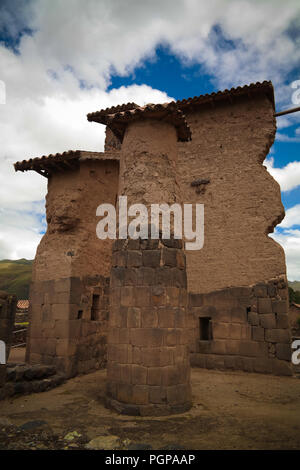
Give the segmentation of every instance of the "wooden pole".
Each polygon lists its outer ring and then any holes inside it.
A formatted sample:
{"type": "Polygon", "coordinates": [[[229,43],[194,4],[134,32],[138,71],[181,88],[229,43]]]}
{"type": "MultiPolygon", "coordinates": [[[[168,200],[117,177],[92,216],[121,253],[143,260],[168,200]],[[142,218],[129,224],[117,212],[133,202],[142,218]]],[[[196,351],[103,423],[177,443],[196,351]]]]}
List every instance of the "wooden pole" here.
{"type": "Polygon", "coordinates": [[[300,107],[295,107],[297,108],[294,108],[287,110],[276,113],[275,112],[275,117],[276,117],[292,113],[300,111],[300,107]]]}

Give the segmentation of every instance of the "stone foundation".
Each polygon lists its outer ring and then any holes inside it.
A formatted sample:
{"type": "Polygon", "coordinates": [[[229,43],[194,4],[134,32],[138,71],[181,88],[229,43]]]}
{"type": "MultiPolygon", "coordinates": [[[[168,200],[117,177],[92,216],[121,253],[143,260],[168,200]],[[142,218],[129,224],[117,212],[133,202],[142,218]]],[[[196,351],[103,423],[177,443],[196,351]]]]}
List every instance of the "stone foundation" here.
{"type": "Polygon", "coordinates": [[[121,413],[135,415],[160,415],[183,412],[189,409],[191,405],[190,372],[188,349],[188,331],[186,327],[186,308],[187,304],[185,258],[181,240],[117,240],[114,245],[111,275],[111,300],[108,345],[107,388],[107,405],[121,413]]]}
{"type": "Polygon", "coordinates": [[[21,395],[33,393],[38,393],[46,391],[61,385],[65,380],[65,376],[62,374],[58,374],[54,366],[20,364],[13,364],[9,363],[7,366],[6,381],[5,385],[0,388],[0,400],[8,398],[17,395],[21,395]]]}
{"type": "Polygon", "coordinates": [[[192,366],[221,369],[234,369],[252,372],[271,373],[277,375],[292,375],[291,350],[291,336],[288,318],[288,294],[286,278],[278,278],[265,283],[260,283],[253,286],[229,288],[205,294],[189,294],[189,327],[191,362],[192,366]]]}
{"type": "MultiPolygon", "coordinates": [[[[109,278],[100,277],[73,278],[35,283],[32,287],[31,324],[27,352],[27,360],[32,363],[52,364],[69,377],[106,366],[108,319],[109,315],[108,298],[111,289],[111,330],[109,345],[109,372],[111,406],[120,411],[146,414],[151,411],[161,414],[166,405],[149,401],[135,408],[120,399],[125,388],[133,396],[133,383],[115,382],[114,377],[121,377],[119,369],[129,371],[127,379],[133,380],[130,374],[142,374],[141,383],[135,384],[139,391],[146,390],[145,396],[152,396],[154,392],[149,393],[148,372],[154,374],[157,367],[167,370],[167,366],[174,366],[175,351],[185,351],[185,344],[169,344],[176,335],[182,339],[186,336],[189,345],[191,365],[197,367],[240,370],[291,376],[291,337],[288,318],[288,294],[285,277],[247,287],[233,287],[205,294],[188,294],[188,308],[186,298],[185,257],[179,246],[180,240],[134,240],[124,241],[120,240],[115,243],[112,261],[111,288],[108,284],[109,278]],[[162,354],[167,359],[170,353],[170,363],[161,366],[158,358],[162,354]],[[203,340],[203,334],[209,335],[203,340]]],[[[0,371],[3,383],[6,369],[3,365],[0,371]]],[[[153,385],[152,389],[161,392],[160,385],[153,385]]]]}
{"type": "Polygon", "coordinates": [[[106,356],[109,292],[109,279],[102,276],[87,276],[82,278],[74,277],[48,281],[34,282],[31,287],[30,322],[29,337],[26,354],[26,362],[55,365],[58,371],[64,372],[68,378],[80,373],[84,373],[106,366],[106,356]]]}

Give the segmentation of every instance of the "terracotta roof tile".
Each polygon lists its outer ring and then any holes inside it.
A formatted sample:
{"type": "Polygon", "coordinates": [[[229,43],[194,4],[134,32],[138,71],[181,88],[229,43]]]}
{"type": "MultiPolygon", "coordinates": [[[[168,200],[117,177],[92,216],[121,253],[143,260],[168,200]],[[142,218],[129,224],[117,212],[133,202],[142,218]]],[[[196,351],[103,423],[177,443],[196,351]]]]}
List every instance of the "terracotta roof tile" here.
{"type": "Polygon", "coordinates": [[[118,125],[118,122],[125,121],[136,118],[146,112],[153,110],[157,111],[162,110],[185,110],[207,104],[208,103],[214,104],[221,101],[227,100],[231,101],[236,98],[243,96],[250,97],[259,94],[266,94],[275,108],[274,99],[274,89],[271,81],[263,81],[254,83],[240,87],[233,88],[207,94],[201,95],[186,99],[174,101],[168,103],[153,105],[152,104],[141,107],[131,103],[117,107],[113,107],[87,114],[88,121],[94,121],[106,125],[111,128],[115,135],[122,141],[124,132],[124,126],[118,125]]]}
{"type": "Polygon", "coordinates": [[[124,133],[127,126],[128,122],[138,120],[142,118],[148,118],[159,119],[159,120],[172,123],[175,127],[177,132],[178,140],[183,141],[191,140],[191,132],[188,126],[184,115],[181,110],[177,109],[175,104],[164,103],[166,104],[149,104],[143,107],[137,107],[133,109],[119,112],[113,114],[99,115],[96,116],[97,121],[107,124],[108,126],[121,141],[123,140],[124,133]]]}
{"type": "Polygon", "coordinates": [[[18,300],[17,303],[17,309],[28,309],[29,307],[29,300],[18,300]]]}
{"type": "Polygon", "coordinates": [[[118,152],[92,152],[77,150],[71,150],[61,153],[51,154],[47,156],[44,156],[21,161],[14,163],[15,171],[24,171],[33,170],[47,177],[53,172],[76,168],[76,164],[78,167],[78,162],[82,160],[93,159],[105,160],[110,159],[118,160],[119,158],[118,152]]]}
{"type": "MultiPolygon", "coordinates": [[[[93,113],[89,113],[88,116],[93,116],[95,117],[100,116],[104,116],[108,114],[114,114],[120,112],[129,110],[137,108],[138,106],[137,104],[133,102],[130,102],[128,103],[116,106],[113,106],[93,113]]],[[[92,121],[94,119],[88,119],[92,121]]]]}
{"type": "MultiPolygon", "coordinates": [[[[154,105],[150,104],[143,107],[139,107],[133,102],[104,109],[87,115],[88,120],[97,122],[108,125],[119,139],[122,140],[126,124],[129,120],[136,119],[142,115],[154,113],[161,113],[164,119],[171,120],[177,129],[179,140],[188,140],[190,137],[190,131],[180,110],[185,110],[210,103],[214,104],[223,100],[230,100],[243,96],[253,96],[257,94],[265,94],[270,99],[275,109],[274,98],[274,91],[272,82],[268,81],[249,84],[244,86],[228,89],[214,93],[201,95],[186,99],[174,101],[167,103],[154,105]]],[[[79,150],[70,150],[62,153],[52,154],[15,163],[14,167],[16,171],[22,171],[33,170],[47,177],[54,171],[60,171],[71,167],[75,167],[79,160],[90,158],[109,159],[120,159],[116,152],[112,152],[112,156],[107,152],[87,152],[79,150]]]]}
{"type": "MultiPolygon", "coordinates": [[[[271,81],[265,81],[261,82],[257,82],[246,85],[211,93],[197,96],[181,100],[173,101],[157,106],[175,107],[180,109],[184,109],[191,106],[200,105],[211,102],[217,102],[223,100],[229,100],[235,97],[245,96],[246,95],[251,96],[258,93],[265,93],[274,105],[274,89],[271,81]]],[[[141,108],[133,103],[127,103],[127,104],[109,108],[88,114],[87,117],[88,120],[106,124],[109,115],[118,113],[124,111],[141,108]]],[[[148,106],[147,104],[144,108],[148,106]]]]}
{"type": "Polygon", "coordinates": [[[215,102],[219,101],[247,95],[250,97],[256,94],[265,93],[268,97],[272,103],[275,109],[274,93],[274,89],[271,81],[264,81],[262,82],[258,82],[243,86],[239,86],[235,88],[227,89],[220,91],[202,95],[191,98],[171,102],[170,104],[175,103],[177,107],[181,109],[185,109],[187,107],[195,105],[201,105],[210,102],[215,102]]]}

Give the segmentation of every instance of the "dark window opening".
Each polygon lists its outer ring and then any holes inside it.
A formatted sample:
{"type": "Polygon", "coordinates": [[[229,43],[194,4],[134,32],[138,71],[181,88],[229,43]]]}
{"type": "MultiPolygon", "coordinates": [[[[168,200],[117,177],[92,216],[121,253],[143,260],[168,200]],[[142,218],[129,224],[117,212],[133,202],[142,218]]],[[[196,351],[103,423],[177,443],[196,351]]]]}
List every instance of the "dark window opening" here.
{"type": "Polygon", "coordinates": [[[78,312],[77,319],[81,319],[83,315],[83,310],[78,310],[78,312]]]}
{"type": "Polygon", "coordinates": [[[210,317],[200,317],[199,320],[199,324],[200,340],[207,341],[212,340],[212,336],[211,319],[210,317]]]}
{"type": "Polygon", "coordinates": [[[97,312],[98,314],[100,301],[100,296],[95,294],[94,293],[92,300],[91,316],[91,320],[94,321],[98,319],[97,316],[98,318],[97,312]]]}

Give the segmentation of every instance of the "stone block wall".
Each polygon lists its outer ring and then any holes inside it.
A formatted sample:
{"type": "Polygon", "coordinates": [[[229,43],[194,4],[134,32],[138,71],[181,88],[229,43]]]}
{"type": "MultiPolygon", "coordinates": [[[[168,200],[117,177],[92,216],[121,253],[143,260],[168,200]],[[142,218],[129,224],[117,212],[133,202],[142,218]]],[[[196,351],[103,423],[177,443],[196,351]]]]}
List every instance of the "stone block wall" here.
{"type": "Polygon", "coordinates": [[[191,407],[190,371],[186,317],[187,296],[186,289],[185,257],[181,248],[182,240],[117,240],[114,245],[111,275],[111,301],[108,344],[108,369],[107,405],[122,413],[137,415],[157,415],[183,412],[191,407]]]}
{"type": "MultiPolygon", "coordinates": [[[[6,363],[9,356],[12,340],[12,336],[15,319],[15,316],[17,300],[15,295],[10,295],[5,292],[1,291],[0,294],[0,340],[4,342],[6,346],[6,363]]],[[[6,364],[0,364],[0,388],[5,384],[6,376],[6,364]]]]}
{"type": "Polygon", "coordinates": [[[205,294],[189,294],[189,313],[188,317],[189,325],[191,364],[195,366],[215,369],[234,369],[252,372],[271,373],[277,375],[292,375],[291,354],[291,336],[288,318],[288,291],[285,277],[247,287],[239,287],[229,288],[205,294]],[[203,331],[206,321],[210,327],[203,331]]]}
{"type": "Polygon", "coordinates": [[[30,309],[30,320],[29,337],[26,354],[26,360],[31,363],[42,363],[56,366],[58,371],[62,371],[69,377],[98,368],[104,367],[106,362],[106,353],[109,293],[109,278],[94,276],[64,278],[50,281],[37,281],[32,283],[30,295],[31,300],[30,309]]]}

